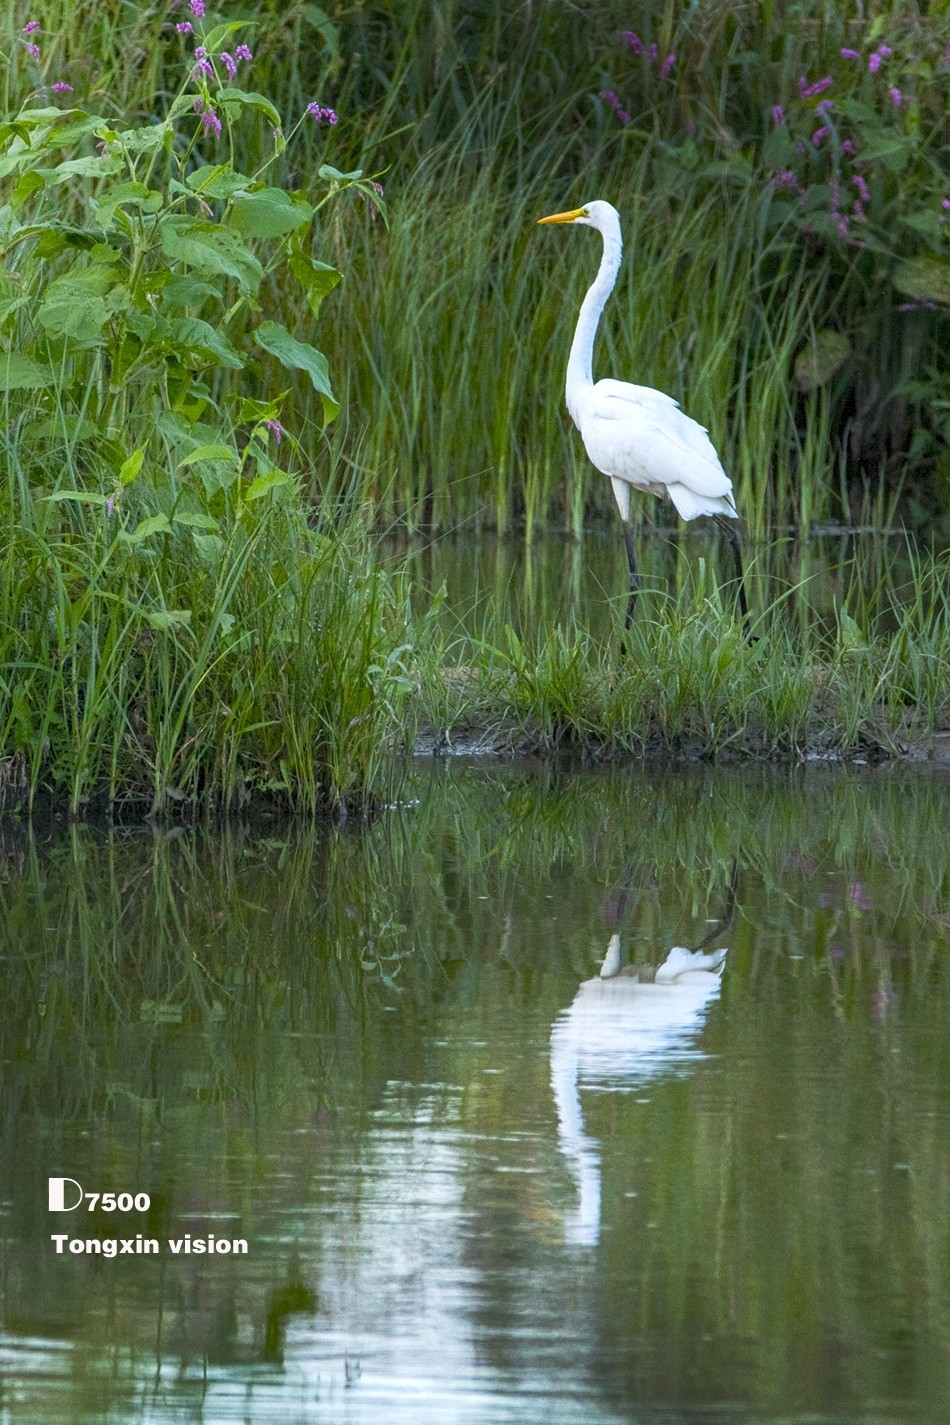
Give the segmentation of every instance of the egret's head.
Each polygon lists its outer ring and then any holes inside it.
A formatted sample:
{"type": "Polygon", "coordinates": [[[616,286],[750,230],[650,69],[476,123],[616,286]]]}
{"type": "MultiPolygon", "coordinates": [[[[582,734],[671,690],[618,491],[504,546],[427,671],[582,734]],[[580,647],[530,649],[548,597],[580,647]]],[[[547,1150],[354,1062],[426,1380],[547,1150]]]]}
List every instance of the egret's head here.
{"type": "Polygon", "coordinates": [[[619,216],[615,208],[608,202],[601,200],[594,200],[577,209],[564,212],[545,217],[539,220],[539,224],[576,223],[590,226],[603,233],[619,227],[619,216]]]}

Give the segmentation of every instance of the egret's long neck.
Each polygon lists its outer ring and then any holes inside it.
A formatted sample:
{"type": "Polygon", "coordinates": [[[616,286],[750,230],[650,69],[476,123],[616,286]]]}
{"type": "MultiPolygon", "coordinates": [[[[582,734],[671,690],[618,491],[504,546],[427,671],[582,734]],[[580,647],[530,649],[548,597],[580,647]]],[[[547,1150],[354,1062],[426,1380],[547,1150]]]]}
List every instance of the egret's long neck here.
{"type": "Polygon", "coordinates": [[[603,254],[598,272],[582,303],[568,361],[566,383],[567,408],[577,424],[577,401],[593,386],[592,365],[594,341],[601,313],[615,283],[622,259],[622,242],[619,224],[603,233],[603,254]]]}

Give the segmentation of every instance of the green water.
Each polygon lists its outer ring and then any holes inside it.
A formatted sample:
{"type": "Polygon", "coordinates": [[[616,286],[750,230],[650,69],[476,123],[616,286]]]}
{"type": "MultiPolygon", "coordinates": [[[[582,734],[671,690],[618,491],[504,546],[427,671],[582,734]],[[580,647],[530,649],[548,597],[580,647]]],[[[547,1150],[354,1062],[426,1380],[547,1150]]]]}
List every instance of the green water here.
{"type": "Polygon", "coordinates": [[[655,774],[468,763],[412,769],[400,804],[370,826],[322,832],[273,824],[217,832],[0,827],[3,970],[0,1325],[0,1422],[186,1421],[443,1422],[943,1422],[950,1390],[950,778],[930,768],[655,774]],[[49,1213],[48,1177],[71,1176],[86,1190],[149,1194],[148,1211],[49,1213]],[[158,1242],[158,1255],[55,1252],[53,1237],[158,1242]],[[725,962],[664,979],[672,949],[706,942],[725,962]],[[246,1241],[247,1255],[172,1254],[184,1236],[246,1241]],[[610,946],[632,974],[599,977],[610,946]]]}

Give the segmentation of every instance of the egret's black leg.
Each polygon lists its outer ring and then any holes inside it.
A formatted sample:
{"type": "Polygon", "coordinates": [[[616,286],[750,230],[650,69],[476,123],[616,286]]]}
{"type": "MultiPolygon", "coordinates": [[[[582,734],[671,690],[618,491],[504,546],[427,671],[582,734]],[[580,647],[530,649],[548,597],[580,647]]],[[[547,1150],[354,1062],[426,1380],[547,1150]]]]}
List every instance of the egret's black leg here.
{"type": "Polygon", "coordinates": [[[738,586],[738,593],[740,608],[743,620],[744,631],[748,635],[750,631],[750,625],[749,614],[744,585],[744,580],[741,550],[741,542],[738,527],[734,521],[718,516],[714,516],[714,521],[727,537],[732,547],[738,586]]]}
{"type": "Polygon", "coordinates": [[[622,521],[629,571],[629,594],[624,626],[626,631],[631,627],[633,614],[641,582],[637,567],[631,527],[629,521],[625,519],[622,521]]]}
{"type": "Polygon", "coordinates": [[[691,950],[696,951],[705,949],[726,932],[731,923],[735,912],[738,883],[738,869],[737,862],[733,860],[728,891],[723,915],[712,930],[691,950]]]}

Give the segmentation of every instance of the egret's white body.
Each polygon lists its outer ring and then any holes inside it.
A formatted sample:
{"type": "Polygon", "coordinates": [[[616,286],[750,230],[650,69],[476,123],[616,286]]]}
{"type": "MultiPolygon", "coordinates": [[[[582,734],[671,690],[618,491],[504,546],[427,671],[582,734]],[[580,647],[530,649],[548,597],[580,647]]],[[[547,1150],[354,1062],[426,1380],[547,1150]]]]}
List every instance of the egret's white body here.
{"type": "MultiPolygon", "coordinates": [[[[571,211],[540,219],[541,223],[577,223],[595,228],[603,238],[603,252],[599,270],[583,301],[569,355],[566,379],[566,404],[594,467],[610,478],[624,527],[630,571],[630,597],[627,625],[639,585],[629,525],[631,489],[668,497],[686,521],[701,515],[738,520],[732,484],[705,429],[685,414],[671,396],[652,388],[611,379],[594,382],[592,372],[594,340],[602,311],[616,281],[623,256],[619,214],[610,203],[598,200],[571,211]]],[[[746,614],[737,531],[728,529],[736,557],[742,613],[746,614]]]]}

